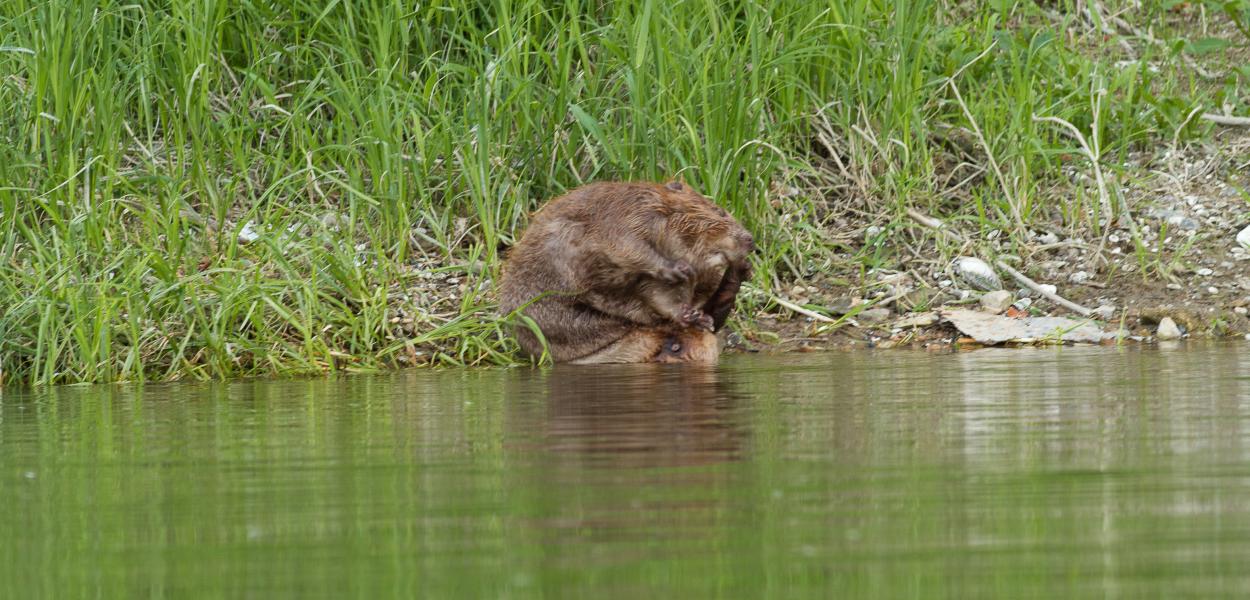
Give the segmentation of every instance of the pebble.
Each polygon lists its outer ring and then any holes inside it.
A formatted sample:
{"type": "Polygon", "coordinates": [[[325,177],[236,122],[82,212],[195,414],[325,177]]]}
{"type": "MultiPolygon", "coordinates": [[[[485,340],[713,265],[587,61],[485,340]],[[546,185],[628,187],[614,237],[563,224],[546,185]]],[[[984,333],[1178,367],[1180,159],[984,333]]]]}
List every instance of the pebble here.
{"type": "Polygon", "coordinates": [[[1236,242],[1245,248],[1250,250],[1250,225],[1247,225],[1235,238],[1236,242]]]}
{"type": "Polygon", "coordinates": [[[1091,275],[1087,272],[1082,270],[1074,273],[1069,276],[1069,282],[1076,284],[1082,284],[1090,280],[1091,275]]]}
{"type": "Polygon", "coordinates": [[[1116,310],[1116,306],[1107,304],[1109,305],[1101,305],[1094,309],[1093,312],[1095,316],[1104,321],[1109,321],[1114,315],[1116,310]]]}
{"type": "Polygon", "coordinates": [[[1182,289],[1182,285],[1175,283],[1169,283],[1166,287],[1170,290],[1178,290],[1182,289]]]}
{"type": "Polygon", "coordinates": [[[1212,286],[1207,288],[1207,292],[1211,294],[1218,294],[1220,290],[1216,287],[1212,286]]]}
{"type": "Polygon", "coordinates": [[[1246,316],[1250,311],[1244,306],[1238,306],[1233,309],[1235,313],[1242,316],[1246,316]]]}
{"type": "Polygon", "coordinates": [[[1010,291],[998,290],[983,294],[979,300],[980,304],[984,310],[993,314],[999,314],[1007,310],[1012,304],[1014,300],[1013,296],[1010,291]]]}
{"type": "Polygon", "coordinates": [[[1196,275],[1204,277],[1209,276],[1213,274],[1213,270],[1209,268],[1201,268],[1196,271],[1196,275]]]}
{"type": "Polygon", "coordinates": [[[1161,340],[1171,340],[1180,339],[1183,334],[1171,317],[1164,317],[1159,324],[1156,333],[1156,337],[1161,340]]]}

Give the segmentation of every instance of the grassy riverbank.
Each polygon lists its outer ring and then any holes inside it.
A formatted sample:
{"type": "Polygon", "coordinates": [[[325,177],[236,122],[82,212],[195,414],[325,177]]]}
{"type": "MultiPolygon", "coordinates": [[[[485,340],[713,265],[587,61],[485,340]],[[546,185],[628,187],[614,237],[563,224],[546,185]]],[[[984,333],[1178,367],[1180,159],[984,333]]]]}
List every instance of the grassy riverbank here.
{"type": "MultiPolygon", "coordinates": [[[[1220,13],[1217,3],[1044,2],[774,2],[565,1],[319,2],[100,2],[11,0],[0,5],[0,370],[5,384],[219,377],[440,363],[504,363],[514,359],[504,323],[495,318],[491,287],[501,254],[542,200],[585,181],[614,178],[660,179],[679,173],[732,210],[762,242],[755,282],[743,299],[743,320],[768,310],[799,281],[828,293],[870,294],[873,270],[943,262],[958,249],[907,221],[908,207],[957,221],[985,254],[1033,257],[1039,230],[1094,241],[1135,205],[1128,190],[1160,161],[1194,149],[1219,157],[1224,142],[1202,112],[1247,114],[1246,13],[1220,13]]],[[[1174,275],[1179,249],[1139,233],[1129,245],[1133,273],[1107,269],[1105,277],[1159,282],[1174,275]]]]}

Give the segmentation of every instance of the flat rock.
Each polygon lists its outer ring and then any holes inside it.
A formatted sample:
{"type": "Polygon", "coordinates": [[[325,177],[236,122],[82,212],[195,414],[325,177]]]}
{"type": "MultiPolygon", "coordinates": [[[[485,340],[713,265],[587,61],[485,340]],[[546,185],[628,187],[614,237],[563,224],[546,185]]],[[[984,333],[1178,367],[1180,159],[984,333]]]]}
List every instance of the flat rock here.
{"type": "Polygon", "coordinates": [[[1103,332],[1092,320],[1077,320],[1061,317],[1031,317],[1018,319],[962,309],[940,311],[940,315],[955,326],[959,331],[980,343],[990,345],[1008,342],[1025,343],[1059,340],[1065,342],[1099,343],[1106,339],[1113,339],[1115,334],[1103,332]]]}

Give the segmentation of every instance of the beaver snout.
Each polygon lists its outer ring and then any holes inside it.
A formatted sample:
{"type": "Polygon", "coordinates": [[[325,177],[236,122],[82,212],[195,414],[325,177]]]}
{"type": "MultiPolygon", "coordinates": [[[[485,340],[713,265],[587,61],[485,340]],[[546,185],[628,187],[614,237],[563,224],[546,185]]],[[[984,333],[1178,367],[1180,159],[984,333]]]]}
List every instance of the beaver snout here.
{"type": "Polygon", "coordinates": [[[743,231],[738,233],[736,237],[739,244],[748,254],[755,251],[756,247],[753,237],[749,232],[743,231]]]}

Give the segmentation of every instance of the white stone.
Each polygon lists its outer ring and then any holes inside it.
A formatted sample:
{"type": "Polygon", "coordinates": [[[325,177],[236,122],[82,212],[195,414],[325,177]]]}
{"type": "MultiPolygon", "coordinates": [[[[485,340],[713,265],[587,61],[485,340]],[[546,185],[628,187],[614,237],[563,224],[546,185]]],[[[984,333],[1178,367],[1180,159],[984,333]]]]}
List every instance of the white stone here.
{"type": "Polygon", "coordinates": [[[993,291],[1002,289],[1001,281],[991,266],[984,261],[975,257],[961,257],[954,261],[953,270],[956,275],[970,285],[983,291],[993,291]]]}
{"type": "Polygon", "coordinates": [[[1182,333],[1171,317],[1164,317],[1159,324],[1156,333],[1156,337],[1161,340],[1173,340],[1182,338],[1182,333]]]}
{"type": "Polygon", "coordinates": [[[1196,275],[1204,277],[1209,276],[1213,274],[1213,270],[1209,268],[1201,268],[1196,271],[1196,275]]]}
{"type": "Polygon", "coordinates": [[[237,238],[239,244],[246,245],[251,243],[259,239],[260,235],[258,231],[256,231],[253,221],[247,221],[240,230],[237,238]]]}
{"type": "Polygon", "coordinates": [[[1250,249],[1250,225],[1247,225],[1236,237],[1236,242],[1246,249],[1250,249]]]}

